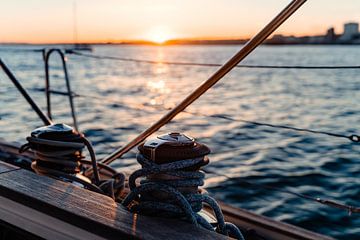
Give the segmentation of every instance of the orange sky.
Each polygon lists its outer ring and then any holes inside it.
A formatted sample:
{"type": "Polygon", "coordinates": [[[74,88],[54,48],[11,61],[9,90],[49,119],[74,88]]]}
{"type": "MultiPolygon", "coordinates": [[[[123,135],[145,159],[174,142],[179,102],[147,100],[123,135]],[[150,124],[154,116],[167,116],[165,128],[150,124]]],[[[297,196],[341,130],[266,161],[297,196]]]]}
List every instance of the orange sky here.
{"type": "MultiPolygon", "coordinates": [[[[161,41],[176,38],[247,38],[253,35],[290,1],[286,0],[101,0],[76,0],[77,12],[78,42],[104,42],[126,40],[142,40],[161,41]]],[[[0,0],[0,42],[47,43],[68,43],[74,41],[73,27],[74,17],[73,12],[74,0],[0,0]]],[[[337,32],[341,34],[343,22],[354,21],[360,22],[360,0],[310,0],[286,23],[276,33],[299,35],[320,34],[325,32],[328,27],[335,26],[337,32]]]]}

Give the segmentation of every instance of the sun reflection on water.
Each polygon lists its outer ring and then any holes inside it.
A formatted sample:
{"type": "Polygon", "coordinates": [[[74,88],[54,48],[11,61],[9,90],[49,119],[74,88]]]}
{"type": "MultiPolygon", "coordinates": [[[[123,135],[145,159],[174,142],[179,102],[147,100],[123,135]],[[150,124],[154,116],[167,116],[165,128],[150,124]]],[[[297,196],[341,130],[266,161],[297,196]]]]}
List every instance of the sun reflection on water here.
{"type": "Polygon", "coordinates": [[[158,80],[153,81],[149,81],[147,84],[148,88],[152,91],[155,91],[160,93],[164,93],[164,92],[166,89],[165,81],[163,80],[158,80]]]}
{"type": "Polygon", "coordinates": [[[147,87],[149,91],[157,95],[153,96],[149,102],[152,106],[158,105],[162,105],[166,104],[165,98],[167,100],[167,96],[172,92],[170,87],[167,83],[165,77],[166,79],[166,76],[169,72],[169,68],[167,65],[163,64],[165,54],[163,48],[159,47],[156,52],[156,58],[157,64],[154,65],[152,70],[155,77],[147,82],[147,87]]]}

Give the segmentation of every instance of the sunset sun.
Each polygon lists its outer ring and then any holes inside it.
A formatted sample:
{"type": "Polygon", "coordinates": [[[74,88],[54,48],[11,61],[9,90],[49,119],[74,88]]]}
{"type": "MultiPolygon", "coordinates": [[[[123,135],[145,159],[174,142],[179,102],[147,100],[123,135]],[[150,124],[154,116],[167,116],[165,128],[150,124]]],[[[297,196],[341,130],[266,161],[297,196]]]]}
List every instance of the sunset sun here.
{"type": "Polygon", "coordinates": [[[161,27],[160,26],[151,29],[146,36],[146,39],[150,41],[158,44],[162,44],[169,40],[174,38],[174,34],[168,28],[161,26],[161,27]]]}

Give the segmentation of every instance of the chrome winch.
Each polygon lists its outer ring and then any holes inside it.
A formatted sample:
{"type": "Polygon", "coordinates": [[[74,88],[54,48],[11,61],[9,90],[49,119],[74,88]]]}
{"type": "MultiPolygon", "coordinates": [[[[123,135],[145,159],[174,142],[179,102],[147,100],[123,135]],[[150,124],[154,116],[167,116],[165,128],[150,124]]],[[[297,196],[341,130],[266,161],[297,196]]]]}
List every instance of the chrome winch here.
{"type": "MultiPolygon", "coordinates": [[[[57,175],[60,173],[72,174],[76,175],[80,172],[81,168],[80,160],[83,158],[82,151],[85,146],[83,142],[81,134],[77,133],[73,128],[65,124],[54,124],[38,128],[32,131],[30,136],[27,138],[28,144],[23,146],[21,150],[25,150],[25,147],[30,148],[35,152],[36,159],[32,164],[32,169],[39,174],[52,175],[57,175]]],[[[85,180],[90,183],[91,181],[82,176],[80,177],[85,180]]]]}
{"type": "Polygon", "coordinates": [[[98,168],[99,163],[97,163],[95,153],[89,141],[85,138],[83,134],[76,131],[70,126],[62,124],[53,124],[38,128],[32,131],[30,136],[26,138],[28,143],[22,146],[20,151],[25,151],[30,148],[35,152],[35,161],[32,162],[31,167],[37,174],[54,177],[58,179],[80,185],[86,188],[109,196],[115,199],[120,193],[124,186],[125,175],[117,172],[108,166],[103,166],[111,177],[110,179],[102,180],[100,178],[98,168]],[[81,174],[85,169],[85,165],[92,167],[93,175],[91,179],[81,174]],[[90,155],[91,161],[84,159],[82,152],[86,146],[90,155]]]}

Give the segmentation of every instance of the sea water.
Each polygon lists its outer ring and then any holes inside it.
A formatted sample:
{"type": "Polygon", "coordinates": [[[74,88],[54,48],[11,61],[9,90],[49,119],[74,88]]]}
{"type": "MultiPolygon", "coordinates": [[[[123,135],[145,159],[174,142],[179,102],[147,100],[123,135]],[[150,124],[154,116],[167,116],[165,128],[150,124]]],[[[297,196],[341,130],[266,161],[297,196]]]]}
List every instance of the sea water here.
{"type": "MultiPolygon", "coordinates": [[[[185,132],[211,148],[209,171],[225,174],[230,178],[208,173],[205,187],[216,199],[269,217],[341,239],[360,239],[360,215],[356,214],[349,216],[348,212],[304,200],[289,194],[260,187],[266,185],[326,199],[330,199],[350,205],[360,206],[360,166],[359,161],[360,145],[346,139],[254,125],[247,123],[215,117],[224,115],[234,118],[327,131],[347,135],[360,134],[358,127],[360,115],[360,69],[335,69],[329,70],[236,68],[199,99],[170,123],[162,128],[157,134],[173,131],[185,132]],[[244,181],[255,183],[257,187],[249,185],[244,181]]],[[[158,119],[216,71],[217,67],[170,65],[163,63],[168,61],[222,64],[242,46],[120,46],[94,46],[92,54],[157,61],[155,64],[87,58],[82,56],[68,55],[68,68],[73,91],[81,96],[74,98],[80,130],[91,140],[100,159],[126,143],[158,119]]],[[[243,63],[254,65],[360,65],[360,46],[264,46],[255,50],[243,63]]],[[[4,74],[0,72],[0,137],[9,141],[25,142],[25,138],[33,129],[43,124],[4,74]]],[[[44,111],[46,107],[45,94],[40,90],[44,88],[44,65],[41,53],[23,50],[38,49],[44,46],[4,46],[0,47],[0,56],[44,111]]],[[[72,124],[68,100],[65,96],[51,95],[54,121],[72,124]]],[[[54,54],[50,61],[51,89],[66,90],[60,59],[54,54]]],[[[136,148],[112,164],[120,171],[131,172],[140,167],[135,159],[136,148]]]]}

